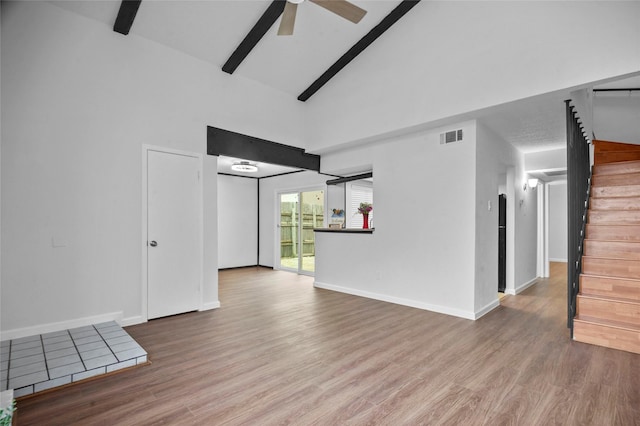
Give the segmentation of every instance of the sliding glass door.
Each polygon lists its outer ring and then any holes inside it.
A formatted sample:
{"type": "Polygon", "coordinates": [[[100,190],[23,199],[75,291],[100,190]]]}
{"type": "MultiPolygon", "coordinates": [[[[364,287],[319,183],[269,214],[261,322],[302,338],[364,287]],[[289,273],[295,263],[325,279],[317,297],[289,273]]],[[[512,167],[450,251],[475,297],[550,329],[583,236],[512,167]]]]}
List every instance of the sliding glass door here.
{"type": "Polygon", "coordinates": [[[280,207],[279,218],[280,239],[279,244],[280,251],[279,268],[305,274],[313,275],[315,268],[315,235],[313,228],[324,227],[324,202],[325,195],[324,190],[314,190],[301,192],[283,193],[279,194],[279,203],[280,207]]]}

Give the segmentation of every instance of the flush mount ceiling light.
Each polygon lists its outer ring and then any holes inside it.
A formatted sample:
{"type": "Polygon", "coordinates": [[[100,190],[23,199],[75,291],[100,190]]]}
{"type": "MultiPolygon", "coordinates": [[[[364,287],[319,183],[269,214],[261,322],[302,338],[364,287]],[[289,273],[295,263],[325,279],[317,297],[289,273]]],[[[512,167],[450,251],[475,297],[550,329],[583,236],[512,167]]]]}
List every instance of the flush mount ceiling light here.
{"type": "Polygon", "coordinates": [[[251,173],[259,171],[258,170],[258,166],[254,165],[247,161],[243,161],[235,163],[231,166],[231,170],[241,172],[247,172],[251,173]]]}

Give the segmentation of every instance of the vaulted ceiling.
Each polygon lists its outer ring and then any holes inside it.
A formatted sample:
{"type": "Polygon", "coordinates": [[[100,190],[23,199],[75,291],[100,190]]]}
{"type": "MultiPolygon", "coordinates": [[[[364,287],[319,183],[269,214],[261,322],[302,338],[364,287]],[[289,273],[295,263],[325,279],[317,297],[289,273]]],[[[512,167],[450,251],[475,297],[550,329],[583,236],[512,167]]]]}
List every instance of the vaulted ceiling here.
{"type": "MultiPolygon", "coordinates": [[[[368,12],[359,23],[354,24],[313,3],[304,2],[298,6],[294,36],[277,36],[279,18],[268,30],[233,73],[232,78],[250,79],[283,92],[295,99],[353,46],[373,29],[400,4],[402,0],[352,1],[368,12]]],[[[221,1],[159,1],[143,0],[131,28],[131,33],[177,50],[212,64],[222,71],[224,65],[271,4],[271,0],[221,1]]],[[[524,152],[562,147],[565,143],[565,131],[563,105],[562,101],[568,97],[568,92],[559,92],[478,112],[469,118],[477,118],[524,152]]],[[[121,5],[120,1],[98,1],[53,1],[55,5],[113,27],[121,5]]],[[[378,49],[375,42],[362,54],[375,55],[378,49]]],[[[637,80],[618,84],[640,86],[637,80]]],[[[404,24],[402,18],[388,32],[404,24]]],[[[429,2],[421,2],[415,9],[423,7],[429,2]]],[[[348,65],[341,73],[350,73],[348,65]]]]}

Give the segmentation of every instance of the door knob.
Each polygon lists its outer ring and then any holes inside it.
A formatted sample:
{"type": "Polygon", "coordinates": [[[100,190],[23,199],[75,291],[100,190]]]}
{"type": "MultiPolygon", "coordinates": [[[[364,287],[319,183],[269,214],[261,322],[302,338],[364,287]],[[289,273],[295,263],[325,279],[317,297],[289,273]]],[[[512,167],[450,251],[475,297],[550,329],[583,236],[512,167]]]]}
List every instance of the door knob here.
{"type": "Polygon", "coordinates": [[[157,242],[154,240],[150,242],[150,246],[155,247],[157,246],[157,242]]]}

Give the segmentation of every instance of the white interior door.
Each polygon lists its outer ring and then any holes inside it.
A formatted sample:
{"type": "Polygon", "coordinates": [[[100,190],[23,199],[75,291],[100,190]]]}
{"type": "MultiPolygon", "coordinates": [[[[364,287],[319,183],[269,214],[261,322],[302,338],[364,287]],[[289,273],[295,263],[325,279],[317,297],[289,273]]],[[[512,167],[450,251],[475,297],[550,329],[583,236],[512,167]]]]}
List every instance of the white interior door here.
{"type": "Polygon", "coordinates": [[[197,157],[157,151],[147,150],[147,318],[151,319],[199,309],[201,300],[201,264],[202,260],[201,227],[201,184],[200,179],[201,159],[197,157]]]}

